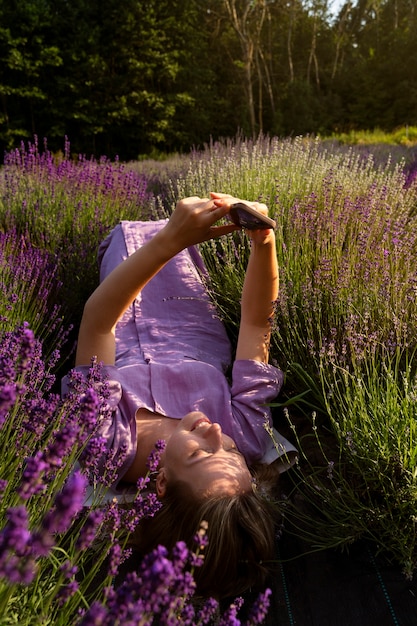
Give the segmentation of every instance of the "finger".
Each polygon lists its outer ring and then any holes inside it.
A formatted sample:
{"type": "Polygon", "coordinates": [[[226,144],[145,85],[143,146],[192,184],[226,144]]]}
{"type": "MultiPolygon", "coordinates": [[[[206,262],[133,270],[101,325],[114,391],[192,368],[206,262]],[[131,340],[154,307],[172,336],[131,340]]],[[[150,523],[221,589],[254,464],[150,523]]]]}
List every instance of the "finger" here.
{"type": "Polygon", "coordinates": [[[198,203],[204,201],[208,201],[208,199],[201,198],[198,196],[190,196],[188,197],[183,198],[177,203],[185,204],[185,205],[198,203]]]}
{"type": "Polygon", "coordinates": [[[230,194],[228,194],[217,192],[210,192],[210,196],[212,200],[229,200],[233,198],[234,197],[230,194]]]}
{"type": "Polygon", "coordinates": [[[210,192],[210,197],[213,198],[223,198],[228,196],[229,194],[222,193],[218,192],[210,192]]]}
{"type": "Polygon", "coordinates": [[[214,205],[209,209],[211,216],[215,218],[214,221],[216,221],[220,219],[229,213],[230,209],[230,207],[226,205],[222,204],[218,207],[216,204],[212,204],[214,205]]]}
{"type": "Polygon", "coordinates": [[[268,215],[268,208],[266,204],[257,202],[253,202],[252,201],[251,206],[260,212],[266,215],[268,215]]]}
{"type": "Polygon", "coordinates": [[[226,235],[241,229],[240,227],[233,224],[229,224],[231,225],[226,225],[212,226],[210,229],[210,234],[208,238],[217,238],[221,236],[226,235]]]}

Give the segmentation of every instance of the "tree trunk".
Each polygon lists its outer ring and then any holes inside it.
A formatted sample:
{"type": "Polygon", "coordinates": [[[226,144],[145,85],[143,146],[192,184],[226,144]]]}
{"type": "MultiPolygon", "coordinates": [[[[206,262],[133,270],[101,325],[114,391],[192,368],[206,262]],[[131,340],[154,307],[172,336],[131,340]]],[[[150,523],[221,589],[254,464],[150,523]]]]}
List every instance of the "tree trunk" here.
{"type": "MultiPolygon", "coordinates": [[[[241,44],[243,56],[244,71],[246,79],[245,87],[252,135],[256,136],[256,120],[254,90],[253,69],[255,64],[259,80],[262,84],[262,76],[258,56],[260,48],[260,37],[266,13],[266,0],[258,0],[256,3],[251,0],[246,0],[240,14],[237,7],[238,0],[224,0],[225,7],[230,18],[232,25],[238,36],[241,44]],[[251,29],[251,23],[254,25],[251,29]]],[[[259,104],[259,109],[261,113],[263,106],[262,97],[262,87],[258,92],[259,104]]],[[[259,127],[262,127],[262,119],[260,119],[259,127]]]]}

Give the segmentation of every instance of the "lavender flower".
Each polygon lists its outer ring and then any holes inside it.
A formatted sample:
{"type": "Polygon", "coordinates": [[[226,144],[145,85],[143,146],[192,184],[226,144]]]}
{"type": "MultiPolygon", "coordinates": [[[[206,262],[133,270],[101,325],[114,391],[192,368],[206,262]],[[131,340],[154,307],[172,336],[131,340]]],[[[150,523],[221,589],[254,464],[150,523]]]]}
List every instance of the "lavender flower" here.
{"type": "Polygon", "coordinates": [[[44,528],[36,529],[32,533],[30,544],[30,549],[31,553],[35,558],[42,557],[47,557],[55,545],[55,541],[54,537],[48,529],[44,528]]]}
{"type": "Polygon", "coordinates": [[[213,617],[214,617],[218,610],[219,606],[218,601],[212,598],[209,598],[204,605],[200,610],[197,615],[197,623],[202,624],[208,624],[213,617]]]}
{"type": "Polygon", "coordinates": [[[9,555],[6,561],[0,561],[0,577],[4,578],[10,584],[18,584],[29,585],[33,580],[36,574],[37,567],[34,559],[29,556],[28,558],[24,558],[14,555],[9,555]]]}
{"type": "Polygon", "coordinates": [[[267,588],[264,592],[260,594],[254,604],[252,605],[247,622],[246,622],[245,626],[253,626],[262,624],[268,612],[270,603],[270,597],[272,593],[271,589],[267,588]]]}
{"type": "Polygon", "coordinates": [[[6,515],[8,521],[4,529],[1,533],[0,544],[0,550],[3,554],[6,551],[15,551],[17,555],[21,555],[25,553],[31,535],[28,526],[28,512],[24,506],[20,506],[8,509],[6,515]]]}
{"type": "Polygon", "coordinates": [[[123,556],[122,553],[122,549],[119,542],[115,541],[111,546],[109,552],[109,558],[108,575],[114,578],[117,574],[120,563],[121,564],[123,556]]]}
{"type": "Polygon", "coordinates": [[[76,550],[82,551],[90,547],[103,521],[105,514],[103,510],[99,509],[94,509],[90,511],[86,519],[83,524],[78,536],[76,543],[76,550]]]}
{"type": "Polygon", "coordinates": [[[218,626],[241,626],[241,622],[237,616],[238,613],[242,606],[244,602],[243,598],[237,598],[233,604],[227,609],[218,622],[218,626]]]}
{"type": "Polygon", "coordinates": [[[62,608],[69,599],[77,592],[79,588],[79,584],[76,580],[72,580],[65,583],[65,585],[61,586],[57,594],[56,599],[57,607],[62,608]]]}
{"type": "Polygon", "coordinates": [[[33,433],[37,440],[41,440],[47,428],[55,420],[55,416],[60,404],[60,397],[56,394],[50,394],[46,397],[42,397],[40,391],[36,391],[32,389],[26,391],[24,396],[21,399],[23,417],[21,423],[21,431],[23,436],[25,431],[33,433]]]}
{"type": "Polygon", "coordinates": [[[49,467],[48,463],[45,462],[43,453],[39,452],[35,456],[26,460],[26,465],[23,471],[22,476],[18,490],[18,494],[22,499],[27,500],[34,495],[41,493],[46,487],[46,486],[42,479],[44,473],[49,467]]]}
{"type": "Polygon", "coordinates": [[[97,421],[100,407],[101,405],[100,400],[94,388],[90,387],[86,391],[81,399],[81,403],[82,421],[85,426],[87,433],[89,434],[94,431],[94,429],[97,425],[97,421]]]}
{"type": "Polygon", "coordinates": [[[405,168],[406,179],[404,185],[406,189],[410,188],[416,179],[417,177],[417,160],[415,160],[410,164],[409,164],[407,168],[405,168]]]}
{"type": "Polygon", "coordinates": [[[63,426],[59,431],[55,433],[54,437],[50,439],[44,453],[44,458],[47,464],[51,467],[60,467],[65,459],[73,450],[75,445],[78,441],[78,437],[80,430],[79,425],[73,422],[63,426]]]}
{"type": "Polygon", "coordinates": [[[61,533],[67,531],[75,515],[79,512],[83,505],[85,494],[85,490],[87,482],[85,477],[79,472],[74,472],[62,490],[55,498],[53,507],[46,515],[42,524],[43,529],[51,533],[61,533]]]}
{"type": "Polygon", "coordinates": [[[20,340],[20,361],[19,366],[18,373],[25,371],[30,364],[31,366],[31,358],[33,357],[35,349],[35,339],[33,331],[28,328],[28,324],[26,322],[21,329],[20,340]]]}
{"type": "Polygon", "coordinates": [[[28,527],[28,513],[24,505],[7,509],[7,524],[0,534],[0,576],[12,584],[29,584],[34,578],[36,571],[36,563],[30,552],[30,544],[31,534],[28,527]]]}
{"type": "Polygon", "coordinates": [[[17,394],[17,389],[16,384],[12,383],[13,384],[5,384],[0,390],[0,427],[4,424],[7,414],[9,410],[14,404],[16,400],[17,394]]]}
{"type": "Polygon", "coordinates": [[[119,475],[119,471],[126,461],[128,451],[127,444],[122,444],[115,455],[111,457],[110,453],[106,454],[104,465],[102,467],[102,473],[100,482],[106,486],[110,486],[117,482],[119,475]]]}
{"type": "Polygon", "coordinates": [[[150,473],[157,471],[160,459],[160,455],[164,450],[166,446],[166,442],[163,440],[158,440],[155,444],[155,449],[151,451],[150,455],[148,456],[147,463],[147,467],[150,473]]]}
{"type": "Polygon", "coordinates": [[[94,601],[89,608],[84,614],[79,622],[79,626],[110,626],[107,620],[107,610],[99,601],[94,601]]]}
{"type": "Polygon", "coordinates": [[[107,450],[107,440],[103,437],[92,437],[87,444],[85,449],[80,456],[80,461],[82,464],[83,470],[90,483],[93,484],[102,482],[102,459],[106,456],[107,450]]]}
{"type": "Polygon", "coordinates": [[[8,481],[3,479],[0,479],[0,503],[6,490],[8,485],[8,481]]]}

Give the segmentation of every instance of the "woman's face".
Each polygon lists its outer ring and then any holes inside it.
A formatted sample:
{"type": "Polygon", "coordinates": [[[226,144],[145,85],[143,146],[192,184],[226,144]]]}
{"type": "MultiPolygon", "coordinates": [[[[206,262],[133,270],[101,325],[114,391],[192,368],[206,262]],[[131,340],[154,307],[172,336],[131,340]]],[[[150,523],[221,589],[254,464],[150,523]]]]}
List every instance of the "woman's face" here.
{"type": "Polygon", "coordinates": [[[157,481],[157,493],[162,499],[165,493],[167,482],[173,480],[185,482],[201,497],[216,495],[233,495],[250,491],[252,487],[252,479],[243,455],[238,451],[234,442],[231,438],[223,433],[219,424],[213,423],[202,412],[193,412],[188,414],[179,422],[177,427],[167,442],[165,450],[161,458],[161,467],[157,481]]]}

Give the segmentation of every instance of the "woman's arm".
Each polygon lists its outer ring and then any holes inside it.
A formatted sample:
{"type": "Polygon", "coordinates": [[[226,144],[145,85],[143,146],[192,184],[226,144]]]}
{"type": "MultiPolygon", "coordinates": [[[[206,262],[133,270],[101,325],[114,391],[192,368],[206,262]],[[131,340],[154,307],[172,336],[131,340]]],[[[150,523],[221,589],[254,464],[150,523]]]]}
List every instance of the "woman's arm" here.
{"type": "MultiPolygon", "coordinates": [[[[251,239],[251,251],[244,282],[241,303],[241,317],[236,354],[236,359],[251,359],[262,362],[268,362],[269,356],[269,348],[272,322],[279,289],[279,276],[277,260],[275,234],[273,230],[266,230],[252,231],[248,234],[251,239]]],[[[260,209],[259,205],[255,208],[260,209]]]]}
{"type": "Polygon", "coordinates": [[[116,323],[150,279],[174,256],[183,249],[206,240],[229,233],[236,229],[234,225],[212,226],[229,211],[227,206],[217,206],[213,201],[194,197],[181,200],[164,228],[157,233],[153,238],[113,270],[96,289],[85,304],[79,332],[75,365],[89,365],[93,356],[108,366],[115,363],[115,329],[116,323]]]}
{"type": "MultiPolygon", "coordinates": [[[[269,229],[247,231],[248,236],[251,240],[251,251],[244,282],[241,303],[241,317],[236,354],[236,359],[249,359],[268,363],[271,325],[279,289],[279,275],[276,251],[276,242],[274,230],[269,229]]],[[[229,207],[239,200],[225,194],[218,194],[212,193],[211,196],[219,206],[223,204],[229,207]]],[[[251,203],[254,208],[267,216],[268,212],[266,205],[258,203],[251,203]]]]}

